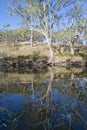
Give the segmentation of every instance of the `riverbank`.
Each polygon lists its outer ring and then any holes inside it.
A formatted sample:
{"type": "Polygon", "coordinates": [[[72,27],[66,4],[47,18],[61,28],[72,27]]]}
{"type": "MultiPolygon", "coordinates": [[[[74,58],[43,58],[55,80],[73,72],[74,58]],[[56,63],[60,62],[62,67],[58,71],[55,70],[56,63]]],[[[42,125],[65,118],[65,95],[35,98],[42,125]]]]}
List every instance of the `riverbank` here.
{"type": "MultiPolygon", "coordinates": [[[[17,43],[15,46],[11,45],[5,45],[1,44],[0,47],[0,65],[1,67],[5,67],[10,68],[8,67],[19,68],[27,68],[35,70],[44,69],[45,69],[49,66],[51,66],[51,63],[49,63],[49,50],[46,44],[34,44],[34,46],[32,47],[27,43],[17,43]]],[[[54,46],[53,44],[54,56],[54,61],[53,65],[55,66],[70,67],[86,67],[87,65],[87,45],[78,45],[74,46],[75,54],[76,55],[72,56],[70,54],[70,49],[69,45],[60,44],[62,45],[55,44],[54,46]]]]}

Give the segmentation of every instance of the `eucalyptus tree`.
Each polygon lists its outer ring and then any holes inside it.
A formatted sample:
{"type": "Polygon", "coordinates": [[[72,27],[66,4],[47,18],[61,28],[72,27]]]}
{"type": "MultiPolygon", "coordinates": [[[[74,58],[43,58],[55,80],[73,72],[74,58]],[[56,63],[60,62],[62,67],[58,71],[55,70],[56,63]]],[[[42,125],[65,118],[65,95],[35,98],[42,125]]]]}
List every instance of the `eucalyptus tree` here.
{"type": "Polygon", "coordinates": [[[75,54],[74,49],[74,45],[75,43],[79,43],[84,39],[84,35],[86,31],[86,24],[87,20],[84,18],[86,13],[85,10],[84,6],[85,2],[85,0],[81,1],[83,0],[79,1],[75,1],[77,2],[72,6],[70,11],[66,13],[67,17],[67,21],[64,23],[66,24],[65,28],[66,26],[65,31],[66,31],[65,34],[67,40],[69,41],[70,45],[70,51],[71,55],[74,55],[75,54]],[[68,34],[68,39],[66,35],[66,34],[68,34]]]}
{"type": "MultiPolygon", "coordinates": [[[[85,32],[86,29],[84,28],[87,28],[85,25],[86,25],[87,20],[84,19],[85,17],[86,12],[84,7],[85,1],[85,0],[77,2],[76,2],[74,6],[73,4],[71,15],[73,23],[71,28],[74,34],[74,38],[73,36],[72,41],[74,43],[83,43],[84,39],[84,37],[86,30],[85,32]]],[[[73,52],[74,55],[74,44],[72,45],[71,43],[71,54],[73,52]]]]}
{"type": "Polygon", "coordinates": [[[10,26],[10,24],[6,23],[8,24],[3,25],[3,33],[4,31],[3,35],[4,33],[4,39],[6,45],[7,43],[7,41],[8,29],[10,26]]]}
{"type": "Polygon", "coordinates": [[[80,41],[81,39],[83,42],[84,38],[84,34],[85,36],[87,25],[86,27],[87,19],[86,17],[85,19],[85,15],[87,18],[86,12],[87,14],[86,9],[87,11],[87,6],[86,8],[84,7],[85,3],[85,0],[81,1],[80,1],[75,4],[72,8],[72,9],[71,15],[73,20],[73,24],[72,28],[73,26],[73,30],[76,36],[77,34],[80,41]]]}
{"type": "Polygon", "coordinates": [[[1,28],[0,30],[0,43],[2,43],[3,39],[3,32],[1,28]]]}
{"type": "Polygon", "coordinates": [[[65,7],[69,6],[75,2],[77,0],[23,0],[25,1],[21,0],[9,0],[9,9],[21,17],[28,28],[29,29],[33,28],[32,29],[32,30],[42,34],[46,40],[47,41],[50,53],[50,60],[52,63],[54,59],[54,55],[52,45],[51,43],[52,39],[53,31],[57,24],[59,19],[60,13],[61,10],[65,7]]]}

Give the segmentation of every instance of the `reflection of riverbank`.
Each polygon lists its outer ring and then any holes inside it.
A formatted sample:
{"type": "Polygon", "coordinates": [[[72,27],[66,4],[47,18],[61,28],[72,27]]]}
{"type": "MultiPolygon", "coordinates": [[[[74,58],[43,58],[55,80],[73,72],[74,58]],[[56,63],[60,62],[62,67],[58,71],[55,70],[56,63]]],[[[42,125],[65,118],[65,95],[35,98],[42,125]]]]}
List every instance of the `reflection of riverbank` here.
{"type": "MultiPolygon", "coordinates": [[[[52,68],[49,68],[48,71],[33,73],[32,71],[29,73],[24,72],[26,73],[18,73],[18,71],[14,70],[16,71],[12,73],[8,72],[5,73],[4,70],[1,72],[0,73],[0,87],[2,83],[2,85],[4,85],[8,83],[9,84],[13,83],[17,83],[17,82],[22,84],[25,85],[23,84],[27,84],[31,83],[32,80],[35,80],[33,81],[37,83],[40,82],[45,81],[45,80],[49,81],[50,77],[50,69],[52,68]]],[[[69,69],[63,68],[54,67],[53,69],[54,73],[54,79],[57,79],[66,78],[70,79],[72,73],[73,74],[74,74],[75,79],[76,78],[87,77],[87,69],[79,68],[73,68],[69,69]]]]}
{"type": "Polygon", "coordinates": [[[73,129],[73,130],[81,128],[82,129],[86,128],[87,102],[87,77],[85,73],[83,73],[87,71],[79,68],[66,69],[61,67],[62,68],[48,68],[50,69],[46,72],[42,73],[33,73],[27,74],[29,73],[23,73],[21,74],[17,72],[18,73],[8,73],[0,72],[0,102],[1,110],[0,108],[1,115],[2,113],[1,119],[4,124],[1,123],[2,129],[6,126],[8,130],[11,128],[9,127],[14,127],[17,129],[21,128],[21,130],[25,128],[27,129],[25,130],[29,130],[29,128],[34,130],[38,129],[44,130],[44,128],[47,130],[51,130],[51,128],[54,130],[56,128],[65,130],[69,128],[69,129],[73,129]],[[3,121],[3,117],[5,117],[4,112],[6,115],[10,115],[12,116],[8,116],[8,120],[3,121]],[[10,126],[8,121],[10,118],[10,126]]]}
{"type": "Polygon", "coordinates": [[[37,93],[39,92],[41,96],[46,96],[46,90],[47,91],[48,91],[47,93],[52,92],[52,90],[52,88],[56,88],[61,92],[65,93],[74,98],[79,98],[77,99],[82,100],[84,101],[86,97],[87,90],[87,71],[82,69],[83,68],[73,68],[70,70],[69,70],[62,68],[53,68],[53,69],[49,68],[49,71],[42,73],[32,73],[28,74],[26,73],[22,74],[16,73],[8,73],[0,72],[0,92],[11,93],[15,93],[27,95],[33,93],[31,92],[37,93]],[[50,69],[51,69],[51,73],[50,74],[50,69]],[[85,78],[86,80],[84,80],[85,78]],[[48,87],[49,85],[50,87],[48,87]],[[52,76],[53,75],[55,76],[52,76]]]}
{"type": "MultiPolygon", "coordinates": [[[[12,69],[11,67],[11,71],[9,70],[10,68],[8,69],[5,68],[5,69],[0,68],[0,75],[2,78],[3,79],[4,77],[4,81],[6,77],[6,80],[10,81],[10,79],[13,80],[11,79],[16,80],[14,79],[24,80],[24,82],[27,82],[27,80],[31,80],[32,78],[34,79],[38,79],[39,76],[39,80],[42,79],[44,80],[48,78],[49,80],[50,76],[50,69],[51,69],[49,66],[48,70],[41,71],[43,70],[39,71],[41,70],[35,72],[34,73],[31,69],[30,72],[27,72],[25,68],[23,68],[23,72],[18,71],[18,69],[14,68],[16,69],[12,69]]],[[[79,77],[83,76],[81,77],[86,76],[87,76],[87,68],[81,68],[83,67],[75,68],[71,68],[57,67],[53,67],[55,77],[59,77],[60,75],[60,78],[68,76],[68,79],[72,73],[78,77],[81,76],[79,77]]]]}

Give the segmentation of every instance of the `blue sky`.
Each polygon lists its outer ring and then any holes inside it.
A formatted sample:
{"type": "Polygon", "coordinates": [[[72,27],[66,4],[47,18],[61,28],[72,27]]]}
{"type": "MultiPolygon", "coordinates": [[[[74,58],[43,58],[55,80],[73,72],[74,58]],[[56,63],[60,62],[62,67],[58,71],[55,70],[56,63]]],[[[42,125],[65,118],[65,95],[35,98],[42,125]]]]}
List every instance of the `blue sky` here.
{"type": "MultiPolygon", "coordinates": [[[[10,24],[10,26],[9,29],[14,29],[17,28],[21,25],[19,25],[19,22],[21,24],[21,22],[20,21],[21,19],[15,15],[12,15],[11,17],[9,13],[9,12],[7,7],[8,6],[8,3],[7,3],[8,0],[0,0],[0,29],[3,29],[3,25],[5,25],[5,24],[10,24]]],[[[84,8],[86,8],[87,7],[87,0],[83,0],[85,2],[84,8]]],[[[82,1],[82,0],[81,0],[82,1]]]]}
{"type": "Polygon", "coordinates": [[[7,1],[8,0],[0,0],[0,29],[1,29],[4,27],[2,26],[9,23],[10,24],[10,28],[14,29],[18,27],[20,25],[18,25],[20,20],[19,19],[16,15],[10,16],[9,12],[7,8],[7,4],[8,6],[7,1]]]}

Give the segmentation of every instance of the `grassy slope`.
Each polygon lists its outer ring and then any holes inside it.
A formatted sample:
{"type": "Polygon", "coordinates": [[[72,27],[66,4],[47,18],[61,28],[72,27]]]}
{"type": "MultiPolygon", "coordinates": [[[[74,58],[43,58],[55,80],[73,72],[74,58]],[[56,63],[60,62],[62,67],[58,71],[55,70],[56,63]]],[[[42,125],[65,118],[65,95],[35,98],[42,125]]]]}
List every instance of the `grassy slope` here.
{"type": "MultiPolygon", "coordinates": [[[[47,46],[47,44],[34,44],[34,45],[32,48],[28,43],[24,42],[22,43],[17,43],[16,46],[10,45],[8,45],[0,44],[0,57],[7,56],[16,57],[20,56],[24,56],[31,55],[32,56],[33,55],[37,55],[49,57],[49,50],[47,46]]],[[[56,63],[58,61],[66,61],[67,59],[71,59],[75,61],[82,61],[82,59],[83,59],[81,55],[73,56],[73,58],[71,57],[69,53],[59,54],[56,52],[54,52],[55,58],[56,63]]]]}
{"type": "Polygon", "coordinates": [[[4,55],[2,54],[9,56],[15,57],[23,55],[25,56],[35,54],[43,55],[50,56],[48,54],[48,50],[46,44],[45,46],[43,45],[34,45],[34,47],[31,47],[30,45],[23,43],[17,43],[16,46],[10,45],[0,45],[0,54],[4,55]]]}

